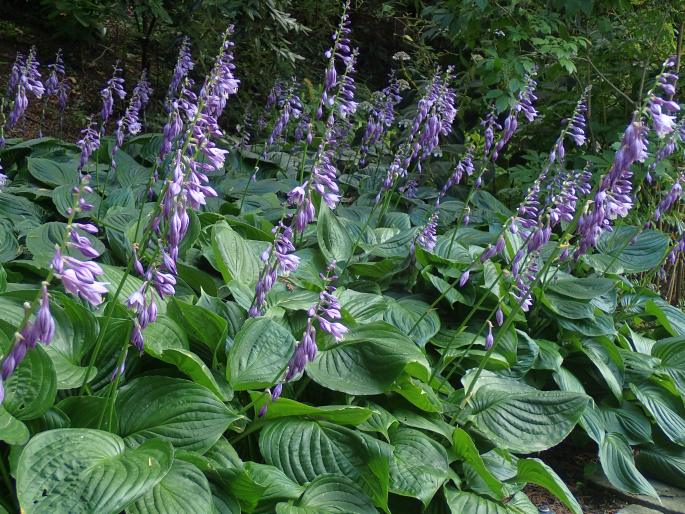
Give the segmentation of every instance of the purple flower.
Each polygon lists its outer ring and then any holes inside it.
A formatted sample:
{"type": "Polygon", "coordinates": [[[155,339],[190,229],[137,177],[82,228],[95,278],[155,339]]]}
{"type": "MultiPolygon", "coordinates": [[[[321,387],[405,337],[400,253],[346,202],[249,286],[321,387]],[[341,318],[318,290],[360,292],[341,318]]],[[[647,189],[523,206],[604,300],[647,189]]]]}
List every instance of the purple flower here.
{"type": "Polygon", "coordinates": [[[459,281],[459,287],[464,287],[469,280],[470,276],[470,269],[466,269],[462,274],[459,281]]]}
{"type": "Polygon", "coordinates": [[[492,347],[494,343],[494,339],[492,331],[493,326],[491,322],[487,320],[488,328],[488,333],[485,340],[485,348],[488,349],[492,348],[492,347]]]}
{"type": "Polygon", "coordinates": [[[9,98],[15,93],[15,91],[21,80],[22,75],[26,62],[25,58],[23,54],[17,51],[16,57],[11,69],[10,74],[8,81],[6,96],[9,98]]]}
{"type": "Polygon", "coordinates": [[[659,220],[662,215],[672,208],[675,203],[679,200],[682,194],[682,189],[683,175],[680,175],[673,185],[669,192],[664,196],[655,210],[654,217],[655,220],[659,220]]]}
{"type": "Polygon", "coordinates": [[[438,213],[434,212],[431,216],[421,232],[418,237],[417,240],[420,246],[426,250],[432,251],[436,245],[437,242],[436,233],[438,218],[438,213]]]}
{"type": "Polygon", "coordinates": [[[113,73],[111,78],[107,81],[105,86],[100,93],[103,101],[101,111],[103,131],[113,111],[114,101],[114,96],[117,96],[121,101],[126,95],[124,88],[124,79],[120,77],[121,69],[116,63],[113,67],[113,73]]]}
{"type": "Polygon", "coordinates": [[[181,84],[188,74],[194,67],[190,49],[190,41],[187,36],[183,38],[179,51],[177,60],[170,83],[167,94],[167,103],[170,103],[175,97],[181,84]]]}
{"type": "Polygon", "coordinates": [[[456,166],[452,174],[442,188],[436,200],[436,207],[438,207],[440,202],[448,192],[450,188],[457,184],[459,184],[464,176],[470,176],[474,173],[473,156],[473,147],[468,147],[465,154],[456,166]]]}
{"type": "MultiPolygon", "coordinates": [[[[532,122],[538,114],[532,103],[537,99],[535,92],[536,83],[532,74],[525,77],[526,85],[519,95],[516,103],[505,119],[502,128],[502,132],[490,156],[492,162],[496,161],[500,153],[513,136],[518,126],[518,116],[521,111],[528,122],[532,122]]],[[[492,146],[487,144],[489,136],[486,133],[486,146],[492,146]]]]}
{"type": "Polygon", "coordinates": [[[360,156],[359,165],[363,168],[366,164],[366,157],[371,147],[377,143],[383,136],[385,132],[393,123],[395,116],[395,108],[401,100],[399,92],[399,82],[396,77],[393,71],[390,76],[389,83],[382,91],[375,93],[373,105],[370,111],[365,129],[360,146],[360,156]]]}
{"type": "Polygon", "coordinates": [[[516,282],[513,290],[511,294],[521,306],[521,308],[524,312],[528,312],[533,302],[531,295],[531,286],[536,279],[538,271],[539,271],[537,263],[538,253],[529,256],[525,270],[521,273],[516,274],[516,282]]]}
{"type": "Polygon", "coordinates": [[[300,98],[295,92],[295,81],[293,80],[284,95],[276,101],[280,111],[275,123],[269,136],[266,145],[272,145],[286,129],[288,124],[291,119],[298,119],[302,115],[303,107],[300,98]]]}
{"type": "Polygon", "coordinates": [[[502,307],[499,307],[496,312],[496,315],[495,315],[498,326],[502,326],[504,322],[504,314],[501,308],[502,307]]]}
{"type": "Polygon", "coordinates": [[[36,315],[35,326],[37,340],[45,344],[49,344],[53,339],[55,332],[55,321],[51,314],[49,302],[49,297],[46,284],[44,283],[41,290],[41,297],[39,303],[39,308],[36,315]]]}
{"type": "Polygon", "coordinates": [[[340,85],[336,66],[340,63],[347,69],[351,71],[354,65],[354,59],[349,36],[351,32],[349,14],[349,0],[346,0],[343,6],[343,12],[341,16],[338,28],[332,37],[334,45],[323,54],[328,60],[328,65],[325,72],[324,87],[317,111],[317,118],[321,120],[325,108],[329,108],[333,106],[335,95],[334,91],[336,87],[340,87],[340,95],[342,100],[341,115],[344,109],[348,111],[353,107],[352,113],[357,104],[352,105],[349,100],[345,100],[344,96],[349,93],[350,86],[352,89],[352,95],[354,91],[354,83],[340,85]],[[344,92],[347,87],[348,93],[344,92]]]}
{"type": "Polygon", "coordinates": [[[81,139],[77,142],[77,146],[81,149],[79,171],[83,170],[93,152],[99,148],[100,144],[100,136],[98,130],[96,130],[97,124],[92,120],[90,120],[87,128],[83,129],[81,132],[81,139]]]}
{"type": "Polygon", "coordinates": [[[135,86],[128,105],[123,116],[116,123],[115,139],[116,143],[112,151],[112,169],[116,168],[115,155],[118,150],[124,143],[124,137],[126,133],[133,135],[138,134],[142,128],[140,120],[140,115],[141,111],[149,101],[152,91],[147,79],[147,72],[144,70],[141,75],[139,82],[135,86]]]}
{"type": "Polygon", "coordinates": [[[28,91],[36,98],[42,98],[45,89],[41,81],[41,75],[39,71],[39,64],[37,60],[35,47],[32,47],[25,61],[24,61],[18,53],[10,78],[10,82],[8,89],[16,92],[13,106],[7,124],[7,129],[14,127],[22,117],[29,105],[27,94],[28,91]],[[14,66],[21,66],[18,70],[18,78],[15,78],[16,71],[14,66]]]}
{"type": "Polygon", "coordinates": [[[234,43],[230,39],[234,31],[233,25],[230,25],[225,32],[221,49],[212,69],[203,86],[200,92],[199,98],[205,104],[204,113],[215,120],[219,118],[225,107],[229,97],[237,94],[238,89],[240,82],[234,75],[235,66],[233,62],[234,59],[233,52],[234,43]]]}
{"type": "Polygon", "coordinates": [[[54,64],[49,64],[48,67],[50,71],[50,75],[45,83],[45,95],[52,96],[58,94],[59,90],[59,85],[62,80],[64,80],[65,70],[62,55],[62,50],[59,49],[56,55],[54,64]]]}

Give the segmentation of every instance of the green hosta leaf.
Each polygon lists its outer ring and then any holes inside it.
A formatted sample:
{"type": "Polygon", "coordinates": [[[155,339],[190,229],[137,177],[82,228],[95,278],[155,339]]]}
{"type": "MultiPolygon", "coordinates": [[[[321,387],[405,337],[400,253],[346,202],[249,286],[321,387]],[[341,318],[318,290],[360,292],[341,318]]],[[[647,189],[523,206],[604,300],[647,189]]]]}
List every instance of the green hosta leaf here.
{"type": "Polygon", "coordinates": [[[213,351],[224,346],[228,326],[226,320],[213,312],[203,307],[182,302],[175,299],[169,304],[170,315],[182,325],[189,337],[207,346],[213,351]]]}
{"type": "Polygon", "coordinates": [[[384,320],[396,327],[409,336],[418,344],[423,347],[440,329],[440,319],[438,315],[435,311],[429,311],[429,305],[422,301],[411,297],[407,297],[396,301],[388,299],[388,307],[384,315],[384,320]]]}
{"type": "Polygon", "coordinates": [[[217,514],[241,514],[241,509],[238,500],[232,495],[222,490],[220,486],[210,481],[210,487],[214,509],[217,514]]]}
{"type": "MultiPolygon", "coordinates": [[[[101,429],[100,422],[105,419],[104,416],[108,411],[109,404],[106,398],[93,396],[71,396],[62,400],[56,405],[57,409],[67,415],[70,422],[70,428],[86,428],[101,429]]],[[[113,428],[118,425],[118,420],[115,412],[112,421],[113,428]]]]}
{"type": "Polygon", "coordinates": [[[339,294],[339,299],[342,309],[347,313],[358,323],[366,323],[382,320],[387,307],[386,298],[378,294],[359,292],[350,289],[346,289],[339,294]]]}
{"type": "Polygon", "coordinates": [[[288,362],[294,350],[296,342],[290,331],[269,318],[253,318],[246,321],[236,336],[235,341],[228,352],[227,377],[233,388],[237,391],[269,387],[277,381],[285,370],[288,362]]]}
{"type": "Polygon", "coordinates": [[[399,394],[415,406],[423,411],[430,412],[443,412],[443,407],[441,401],[433,389],[428,385],[421,381],[411,377],[406,374],[401,374],[392,386],[392,391],[399,394]]]}
{"type": "Polygon", "coordinates": [[[582,342],[582,350],[597,368],[610,390],[620,403],[623,398],[624,364],[620,354],[614,344],[605,338],[593,340],[587,339],[582,342]]]}
{"type": "Polygon", "coordinates": [[[128,449],[119,436],[104,431],[85,429],[59,429],[40,433],[32,438],[21,453],[16,473],[18,498],[23,510],[26,514],[55,512],[117,514],[128,504],[154,487],[170,470],[173,458],[173,450],[170,444],[159,440],[149,441],[135,449],[128,449]]]}
{"type": "Polygon", "coordinates": [[[660,445],[660,446],[641,447],[635,458],[638,468],[649,476],[653,477],[682,489],[685,488],[685,449],[676,447],[660,445]]]}
{"type": "Polygon", "coordinates": [[[609,279],[598,277],[593,277],[579,278],[574,277],[550,281],[548,288],[551,291],[567,297],[584,300],[590,300],[603,295],[611,290],[614,286],[614,282],[609,279]]]}
{"type": "Polygon", "coordinates": [[[652,496],[659,498],[653,487],[636,468],[633,457],[632,450],[623,436],[615,433],[609,433],[605,435],[600,443],[600,448],[599,455],[602,468],[606,476],[613,485],[627,492],[652,496]]]}
{"type": "Polygon", "coordinates": [[[681,394],[685,395],[685,337],[680,336],[661,340],[652,346],[651,350],[651,354],[661,360],[659,369],[667,374],[673,379],[681,394]]]}
{"type": "Polygon", "coordinates": [[[682,401],[672,396],[666,391],[657,386],[649,384],[641,384],[639,387],[634,384],[630,384],[630,388],[640,402],[654,418],[657,424],[670,440],[679,445],[685,446],[685,409],[683,409],[682,401]]]}
{"type": "Polygon", "coordinates": [[[145,351],[159,360],[175,366],[180,371],[190,378],[194,382],[204,386],[215,394],[221,401],[228,401],[232,396],[230,388],[226,382],[220,384],[215,377],[210,369],[201,358],[189,350],[183,349],[170,348],[165,350],[160,354],[155,354],[149,351],[146,344],[145,351]]]}
{"type": "Polygon", "coordinates": [[[62,185],[68,185],[73,186],[78,185],[79,179],[79,174],[73,163],[65,162],[59,162],[52,159],[27,157],[27,163],[28,171],[33,177],[47,185],[55,187],[62,185]]]}
{"type": "Polygon", "coordinates": [[[171,514],[197,512],[208,513],[212,511],[212,496],[208,481],[200,470],[192,464],[176,459],[163,479],[132,505],[126,509],[127,514],[171,514]]]}
{"type": "Polygon", "coordinates": [[[542,300],[544,305],[553,313],[570,319],[581,319],[586,318],[592,320],[594,319],[593,308],[588,302],[580,302],[569,299],[563,296],[548,292],[547,291],[544,295],[542,300]]]}
{"type": "Polygon", "coordinates": [[[584,256],[588,263],[597,271],[603,273],[638,273],[648,271],[660,265],[670,243],[670,238],[658,230],[643,230],[638,227],[622,226],[611,232],[605,232],[598,242],[596,254],[584,256]]]}
{"type": "Polygon", "coordinates": [[[120,390],[115,406],[119,417],[119,432],[131,444],[140,444],[148,439],[158,438],[172,443],[176,448],[202,453],[211,447],[232,422],[239,418],[207,389],[202,386],[189,381],[167,377],[143,376],[132,381],[120,390]]]}
{"type": "Polygon", "coordinates": [[[258,252],[254,251],[253,247],[226,223],[222,222],[214,225],[212,233],[212,246],[217,266],[225,281],[238,280],[249,286],[254,286],[258,280],[260,268],[260,261],[258,252]]]}
{"type": "Polygon", "coordinates": [[[441,445],[420,431],[403,427],[390,431],[390,442],[393,447],[393,458],[390,464],[390,491],[405,496],[417,498],[426,506],[428,505],[435,494],[447,478],[449,470],[449,464],[446,451],[441,445]]]}
{"type": "Polygon", "coordinates": [[[552,469],[539,459],[519,459],[517,463],[517,480],[523,482],[533,483],[545,488],[560,500],[575,514],[583,514],[582,508],[564,482],[552,469]]]}
{"type": "Polygon", "coordinates": [[[255,402],[254,407],[255,413],[259,412],[262,405],[268,404],[268,410],[262,419],[269,420],[291,416],[325,420],[338,424],[355,426],[367,421],[372,414],[372,411],[366,408],[352,405],[326,405],[319,407],[309,405],[287,398],[280,398],[275,402],[271,402],[269,397],[260,392],[250,392],[251,400],[255,402]]]}
{"type": "Polygon", "coordinates": [[[487,485],[497,499],[503,499],[505,495],[503,484],[490,471],[486,466],[479,452],[469,434],[462,429],[457,427],[453,432],[452,441],[457,457],[467,463],[487,485]]]}
{"type": "Polygon", "coordinates": [[[357,427],[360,430],[367,432],[376,432],[382,434],[386,440],[389,440],[389,431],[391,427],[398,425],[398,420],[388,411],[379,405],[372,402],[364,402],[367,408],[371,409],[372,414],[368,419],[368,420],[357,427]]]}
{"type": "Polygon", "coordinates": [[[23,445],[28,441],[30,434],[28,429],[25,424],[18,420],[6,411],[5,407],[0,404],[0,439],[10,445],[23,445]]]}
{"type": "MultiPolygon", "coordinates": [[[[584,394],[562,391],[541,391],[517,381],[506,379],[484,372],[479,379],[470,402],[471,408],[469,415],[475,428],[496,445],[516,453],[528,453],[545,450],[559,443],[568,435],[579,420],[588,402],[588,397],[584,394]]],[[[474,376],[470,372],[462,379],[466,386],[474,376]]]]}
{"type": "Polygon", "coordinates": [[[535,514],[538,510],[528,499],[524,493],[520,492],[516,493],[507,503],[499,503],[470,492],[461,491],[451,488],[445,488],[445,494],[450,510],[451,514],[535,514]]]}
{"type": "Polygon", "coordinates": [[[378,514],[372,502],[358,485],[344,476],[325,474],[318,477],[308,486],[305,492],[294,504],[280,503],[276,505],[276,514],[378,514]]]}
{"type": "Polygon", "coordinates": [[[145,351],[153,355],[158,355],[169,349],[184,350],[189,349],[189,343],[185,332],[180,325],[166,315],[160,315],[155,322],[151,323],[144,329],[143,333],[145,344],[145,351]]]}
{"type": "MultiPolygon", "coordinates": [[[[54,188],[52,192],[52,200],[58,213],[64,218],[68,218],[69,214],[69,210],[74,206],[74,200],[73,185],[61,185],[54,188]]],[[[92,212],[96,213],[100,210],[101,198],[95,191],[91,192],[86,192],[82,193],[82,197],[90,204],[93,205],[92,212]]],[[[75,216],[76,219],[90,217],[90,212],[77,212],[75,216]]]]}
{"type": "Polygon", "coordinates": [[[604,314],[598,314],[592,319],[569,319],[560,317],[556,317],[559,326],[569,331],[576,332],[588,337],[611,336],[615,335],[616,331],[612,317],[604,314]]]}
{"type": "Polygon", "coordinates": [[[359,432],[326,422],[308,421],[287,418],[270,423],[260,432],[259,443],[261,452],[267,463],[274,465],[279,468],[290,478],[301,484],[313,481],[317,476],[327,473],[341,474],[360,485],[373,500],[375,504],[384,507],[387,503],[389,463],[391,455],[391,447],[385,443],[359,432]]]}
{"type": "Polygon", "coordinates": [[[31,228],[41,226],[45,212],[41,208],[26,198],[2,192],[0,192],[0,219],[6,219],[11,222],[15,230],[24,233],[31,228]]]}
{"type": "Polygon", "coordinates": [[[647,302],[645,309],[647,313],[655,316],[663,327],[673,336],[681,335],[685,335],[685,315],[682,310],[672,306],[661,299],[654,299],[647,302]]]}
{"type": "Polygon", "coordinates": [[[19,246],[16,238],[9,226],[0,223],[0,263],[8,262],[16,258],[19,252],[19,246]]]}
{"type": "Polygon", "coordinates": [[[328,262],[336,261],[339,263],[347,262],[350,258],[352,254],[352,241],[342,222],[329,209],[325,202],[321,202],[318,218],[317,227],[317,239],[320,250],[328,262]]]}
{"type": "MultiPolygon", "coordinates": [[[[55,252],[55,245],[62,242],[66,228],[66,224],[59,222],[49,222],[29,231],[26,238],[26,246],[33,256],[35,261],[41,265],[47,267],[51,262],[55,252]]],[[[88,238],[95,250],[100,254],[104,253],[105,248],[103,244],[93,235],[77,230],[80,235],[88,238]]],[[[83,260],[83,255],[77,250],[68,246],[62,254],[70,256],[83,260]]]]}
{"type": "MultiPolygon", "coordinates": [[[[5,398],[2,404],[9,414],[20,420],[28,420],[37,418],[48,410],[55,400],[57,387],[57,379],[52,362],[41,346],[37,346],[28,352],[25,358],[3,385],[5,392],[5,398]]],[[[9,350],[9,345],[4,347],[9,350]]]]}
{"type": "Polygon", "coordinates": [[[406,259],[396,257],[373,262],[363,262],[350,265],[349,268],[353,274],[379,281],[385,280],[402,271],[407,267],[402,264],[406,262],[406,259]]]}
{"type": "Polygon", "coordinates": [[[320,351],[314,361],[308,365],[307,372],[317,383],[334,390],[356,395],[378,394],[386,391],[405,368],[410,365],[413,371],[419,371],[423,378],[428,378],[429,366],[424,355],[414,342],[402,332],[387,323],[376,322],[354,327],[346,334],[344,340],[320,351]]]}

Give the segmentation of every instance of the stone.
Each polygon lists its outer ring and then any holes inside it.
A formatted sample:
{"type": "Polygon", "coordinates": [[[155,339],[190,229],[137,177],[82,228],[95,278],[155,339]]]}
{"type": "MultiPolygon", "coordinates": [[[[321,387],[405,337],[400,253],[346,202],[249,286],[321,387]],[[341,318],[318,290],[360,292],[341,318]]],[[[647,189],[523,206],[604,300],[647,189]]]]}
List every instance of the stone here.
{"type": "MultiPolygon", "coordinates": [[[[685,490],[669,485],[659,481],[650,479],[649,481],[652,485],[661,499],[661,503],[655,498],[647,496],[637,495],[626,493],[617,489],[609,482],[601,471],[599,471],[589,477],[589,482],[595,485],[612,491],[632,501],[651,510],[644,511],[644,514],[651,512],[656,512],[662,514],[685,514],[685,490]]],[[[635,511],[636,514],[642,511],[635,511]]]]}
{"type": "Polygon", "coordinates": [[[653,509],[636,504],[635,504],[624,507],[615,514],[661,514],[661,512],[653,509]]]}

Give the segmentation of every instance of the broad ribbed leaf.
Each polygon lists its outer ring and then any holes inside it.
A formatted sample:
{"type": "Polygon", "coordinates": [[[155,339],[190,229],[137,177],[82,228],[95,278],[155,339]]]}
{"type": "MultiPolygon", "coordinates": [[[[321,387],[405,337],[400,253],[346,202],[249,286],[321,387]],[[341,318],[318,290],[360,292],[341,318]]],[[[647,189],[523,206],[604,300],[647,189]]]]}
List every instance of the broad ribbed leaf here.
{"type": "Polygon", "coordinates": [[[8,262],[16,258],[19,252],[19,246],[16,238],[9,226],[0,223],[0,263],[8,262]]]}
{"type": "Polygon", "coordinates": [[[342,222],[329,209],[325,202],[321,202],[317,224],[317,239],[320,250],[328,262],[336,261],[339,263],[348,261],[352,253],[352,241],[342,222]]]}
{"type": "Polygon", "coordinates": [[[179,301],[175,299],[169,304],[169,314],[173,319],[181,324],[190,338],[206,345],[213,351],[224,345],[228,326],[226,320],[213,312],[203,307],[179,301]]]}
{"type": "Polygon", "coordinates": [[[685,447],[685,409],[683,409],[682,400],[673,397],[666,391],[656,386],[649,384],[641,384],[639,387],[630,383],[630,388],[640,402],[654,418],[657,424],[670,440],[685,447]]]}
{"type": "Polygon", "coordinates": [[[635,457],[637,467],[648,476],[656,478],[662,481],[683,489],[685,488],[685,449],[673,446],[660,445],[658,446],[642,447],[635,457]]]}
{"type": "Polygon", "coordinates": [[[671,305],[658,297],[647,302],[645,306],[645,311],[649,314],[654,315],[664,328],[673,336],[685,335],[685,314],[682,310],[671,305]]]}
{"type": "Polygon", "coordinates": [[[314,361],[308,365],[307,372],[316,382],[330,389],[356,395],[378,394],[386,391],[405,368],[410,364],[413,371],[418,371],[423,378],[427,378],[429,366],[423,353],[404,333],[386,323],[376,322],[352,328],[342,341],[320,351],[314,361]]]}
{"type": "MultiPolygon", "coordinates": [[[[584,394],[562,391],[541,391],[517,381],[500,378],[486,372],[481,375],[470,402],[471,408],[470,416],[475,428],[496,445],[516,453],[528,453],[545,450],[559,443],[568,435],[579,420],[588,402],[588,397],[584,394]]],[[[466,385],[472,378],[474,374],[467,374],[463,380],[466,385]]]]}
{"type": "Polygon", "coordinates": [[[279,380],[286,368],[289,360],[294,350],[296,342],[290,331],[271,319],[267,318],[248,319],[236,335],[235,341],[228,352],[227,377],[232,387],[238,391],[269,387],[279,380]]]}
{"type": "Polygon", "coordinates": [[[171,442],[176,448],[202,453],[211,447],[232,422],[239,418],[210,391],[204,387],[189,381],[167,377],[144,376],[134,380],[121,389],[117,397],[116,408],[119,418],[119,433],[131,444],[140,444],[147,440],[156,438],[171,442]]]}
{"type": "Polygon", "coordinates": [[[571,510],[574,514],[583,514],[582,508],[564,482],[552,469],[539,459],[519,459],[517,463],[517,481],[536,484],[546,489],[563,502],[565,506],[571,510]]]}
{"type": "Polygon", "coordinates": [[[428,304],[415,298],[407,297],[396,300],[388,299],[388,307],[384,315],[384,320],[396,327],[411,338],[419,345],[423,347],[440,329],[440,319],[437,313],[429,308],[428,304]]]}
{"type": "Polygon", "coordinates": [[[401,428],[390,431],[390,442],[393,447],[393,457],[390,463],[390,492],[419,499],[426,507],[435,494],[447,478],[449,470],[448,456],[443,446],[420,431],[409,428],[401,428]]]}
{"type": "Polygon", "coordinates": [[[378,294],[359,292],[349,289],[345,289],[339,296],[339,300],[342,308],[347,313],[358,323],[367,323],[382,320],[387,307],[387,303],[386,298],[378,294]]]}
{"type": "Polygon", "coordinates": [[[212,496],[207,479],[199,469],[190,463],[176,459],[168,472],[161,481],[148,491],[132,505],[126,509],[127,514],[174,514],[195,512],[200,513],[210,513],[212,509],[212,496]]]}
{"type": "Polygon", "coordinates": [[[353,405],[325,405],[320,407],[308,405],[288,398],[281,398],[276,402],[271,402],[270,397],[259,392],[250,393],[251,398],[254,402],[254,409],[257,414],[262,406],[268,404],[268,411],[264,414],[263,419],[270,420],[289,416],[306,417],[313,419],[319,419],[343,425],[358,425],[368,420],[372,413],[369,409],[353,405]]]}
{"type": "Polygon", "coordinates": [[[584,300],[590,300],[603,295],[611,290],[614,286],[614,282],[608,278],[594,277],[578,278],[574,277],[555,280],[551,281],[548,287],[550,291],[572,298],[584,300]]]}
{"type": "Polygon", "coordinates": [[[0,405],[0,439],[10,445],[23,445],[28,441],[30,434],[25,424],[17,419],[7,412],[4,406],[0,405]]]}
{"type": "Polygon", "coordinates": [[[627,492],[652,496],[659,498],[653,487],[637,469],[634,462],[632,450],[623,436],[615,433],[607,433],[600,443],[600,448],[599,455],[602,468],[606,476],[613,485],[627,492]]]}
{"type": "Polygon", "coordinates": [[[499,503],[470,492],[461,491],[451,488],[445,488],[445,496],[452,514],[535,514],[538,510],[530,501],[524,493],[519,492],[512,496],[507,503],[499,503]]]}
{"type": "Polygon", "coordinates": [[[3,385],[5,392],[5,398],[2,405],[12,416],[20,420],[29,420],[37,418],[49,409],[55,400],[57,388],[57,379],[52,362],[41,346],[37,346],[27,353],[25,358],[3,385]]]}
{"type": "Polygon", "coordinates": [[[79,174],[73,162],[59,162],[53,159],[27,157],[27,163],[28,171],[32,176],[41,182],[50,186],[71,185],[72,187],[78,184],[79,178],[79,174]]]}
{"type": "Polygon", "coordinates": [[[73,514],[117,514],[129,503],[150,490],[164,477],[171,467],[173,456],[173,450],[170,444],[162,441],[149,441],[134,449],[127,448],[120,436],[103,431],[87,429],[59,429],[40,433],[31,439],[21,454],[16,473],[18,498],[23,510],[27,514],[66,512],[73,514]]]}
{"type": "Polygon", "coordinates": [[[307,488],[305,492],[294,504],[280,503],[276,505],[276,514],[378,514],[373,503],[359,486],[354,482],[343,476],[337,475],[320,475],[307,488]]]}
{"type": "Polygon", "coordinates": [[[681,394],[685,395],[685,337],[679,336],[662,340],[653,345],[651,349],[651,354],[655,357],[659,358],[661,362],[659,368],[670,376],[678,387],[681,394]]]}
{"type": "Polygon", "coordinates": [[[257,252],[236,232],[227,224],[227,223],[223,222],[214,225],[212,232],[212,246],[216,263],[221,274],[225,281],[237,280],[249,286],[254,286],[258,279],[261,261],[257,252]]]}
{"type": "Polygon", "coordinates": [[[496,498],[501,499],[505,496],[503,484],[490,471],[486,466],[479,452],[469,434],[462,429],[457,427],[454,431],[452,438],[453,446],[458,458],[464,461],[469,465],[486,484],[489,487],[496,498]]]}
{"type": "Polygon", "coordinates": [[[260,450],[266,462],[279,468],[290,478],[301,484],[312,481],[320,475],[328,473],[343,475],[360,485],[373,500],[376,505],[385,506],[387,501],[389,464],[392,450],[389,445],[360,432],[326,422],[308,421],[287,418],[271,423],[260,432],[259,442],[260,450]]]}
{"type": "Polygon", "coordinates": [[[581,349],[594,365],[595,365],[609,389],[620,403],[623,398],[624,366],[623,360],[614,343],[604,338],[594,340],[590,339],[583,340],[581,349]]]}
{"type": "Polygon", "coordinates": [[[613,232],[604,232],[597,245],[597,253],[585,257],[589,264],[597,271],[603,273],[636,273],[648,271],[660,265],[670,243],[670,238],[660,231],[654,230],[644,230],[638,227],[625,226],[616,228],[613,232]]]}

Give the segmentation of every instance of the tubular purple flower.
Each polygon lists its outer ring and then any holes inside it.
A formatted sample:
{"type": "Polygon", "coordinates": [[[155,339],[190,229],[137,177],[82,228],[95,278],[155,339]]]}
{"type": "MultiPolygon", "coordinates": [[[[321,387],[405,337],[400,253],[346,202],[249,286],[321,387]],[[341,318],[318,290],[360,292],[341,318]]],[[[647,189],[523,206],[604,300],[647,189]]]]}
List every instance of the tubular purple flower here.
{"type": "Polygon", "coordinates": [[[495,315],[498,326],[502,326],[504,322],[504,314],[501,308],[502,307],[499,307],[496,312],[496,315],[495,315]]]}
{"type": "Polygon", "coordinates": [[[682,173],[675,182],[669,192],[664,196],[655,210],[654,219],[658,221],[662,215],[669,211],[681,197],[682,193],[682,183],[684,179],[682,173]]]}
{"type": "Polygon", "coordinates": [[[50,75],[45,83],[45,94],[49,96],[57,95],[59,91],[59,84],[64,79],[65,71],[62,55],[62,50],[59,49],[56,55],[54,64],[49,64],[48,68],[50,71],[50,75]]]}
{"type": "Polygon", "coordinates": [[[431,216],[421,232],[417,238],[417,241],[421,247],[428,251],[432,251],[436,245],[437,241],[436,234],[438,219],[438,213],[434,212],[431,216]]]}
{"type": "Polygon", "coordinates": [[[102,118],[102,128],[103,132],[106,125],[113,111],[114,103],[114,96],[117,96],[122,101],[126,95],[124,88],[124,79],[120,77],[121,69],[116,63],[113,67],[112,77],[106,82],[105,87],[101,90],[102,104],[101,114],[102,118]]]}
{"type": "Polygon", "coordinates": [[[377,143],[383,136],[385,132],[393,123],[395,116],[395,108],[401,100],[399,88],[399,83],[393,70],[390,76],[388,85],[382,91],[375,93],[373,105],[370,111],[362,140],[360,146],[360,157],[359,164],[363,168],[366,164],[366,157],[371,147],[377,143]]]}
{"type": "MultiPolygon", "coordinates": [[[[317,120],[323,117],[324,109],[332,106],[336,95],[334,91],[339,85],[338,75],[336,67],[339,62],[347,68],[354,59],[351,49],[350,37],[351,31],[349,13],[349,0],[346,0],[343,6],[343,10],[338,27],[332,37],[334,45],[323,54],[328,60],[328,65],[325,72],[324,83],[324,87],[317,111],[317,120]]],[[[341,93],[345,87],[349,87],[351,85],[343,85],[340,89],[341,93]]],[[[351,87],[355,86],[352,82],[351,87]]],[[[345,105],[344,101],[341,105],[345,105]]]]}
{"type": "Polygon", "coordinates": [[[88,126],[81,131],[81,139],[77,142],[77,146],[81,149],[80,162],[78,170],[81,172],[88,162],[89,159],[93,152],[99,148],[100,144],[100,135],[97,129],[96,130],[97,124],[92,120],[90,120],[88,126]]]}
{"type": "Polygon", "coordinates": [[[191,45],[189,39],[186,35],[182,40],[177,59],[167,93],[167,104],[170,104],[176,96],[180,85],[194,66],[190,49],[191,45]]]}
{"type": "Polygon", "coordinates": [[[39,64],[37,60],[35,47],[32,47],[25,61],[20,58],[20,54],[17,55],[17,61],[15,61],[15,66],[20,65],[18,79],[15,79],[15,68],[13,67],[9,85],[8,90],[16,91],[14,103],[7,122],[7,129],[14,127],[22,117],[29,105],[27,94],[28,91],[36,98],[42,98],[45,89],[41,81],[41,75],[39,71],[39,64]]]}
{"type": "Polygon", "coordinates": [[[470,269],[466,269],[462,274],[459,281],[459,287],[464,287],[468,281],[470,277],[470,269]]]}
{"type": "Polygon", "coordinates": [[[492,331],[493,326],[491,322],[487,320],[488,328],[488,333],[485,340],[485,344],[484,345],[486,349],[491,349],[494,343],[494,339],[492,331]]]}
{"type": "Polygon", "coordinates": [[[36,315],[36,319],[34,325],[37,340],[45,344],[49,344],[53,339],[55,332],[55,322],[50,310],[49,297],[46,284],[44,283],[41,289],[41,297],[39,303],[39,308],[36,315]]]}

